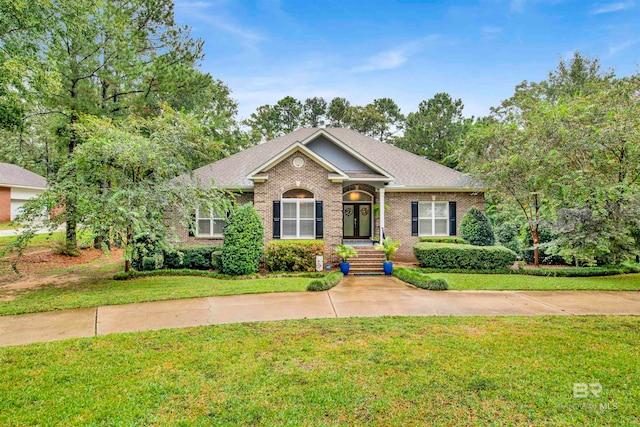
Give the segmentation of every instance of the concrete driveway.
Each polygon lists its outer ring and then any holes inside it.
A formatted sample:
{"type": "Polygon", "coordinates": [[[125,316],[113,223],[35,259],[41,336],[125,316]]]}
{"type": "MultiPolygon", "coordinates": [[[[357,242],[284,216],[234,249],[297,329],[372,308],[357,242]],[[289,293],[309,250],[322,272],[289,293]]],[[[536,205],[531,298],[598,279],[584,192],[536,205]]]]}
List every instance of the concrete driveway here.
{"type": "Polygon", "coordinates": [[[634,291],[427,291],[416,288],[394,278],[381,276],[361,277],[347,276],[337,287],[325,292],[276,293],[198,298],[119,305],[0,317],[0,346],[17,345],[115,333],[229,323],[293,319],[395,316],[521,316],[544,315],[640,315],[640,292],[634,291]]]}

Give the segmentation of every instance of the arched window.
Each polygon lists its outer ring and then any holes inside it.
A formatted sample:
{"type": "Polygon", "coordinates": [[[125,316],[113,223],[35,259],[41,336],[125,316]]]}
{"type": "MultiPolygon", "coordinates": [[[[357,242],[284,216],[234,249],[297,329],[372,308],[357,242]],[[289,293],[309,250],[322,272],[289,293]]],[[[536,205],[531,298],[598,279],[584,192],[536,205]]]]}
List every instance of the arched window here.
{"type": "Polygon", "coordinates": [[[373,197],[369,194],[361,191],[351,191],[343,194],[343,201],[348,202],[371,202],[373,201],[373,197]]]}
{"type": "Polygon", "coordinates": [[[283,194],[282,198],[285,199],[291,198],[300,199],[313,199],[314,197],[313,193],[307,190],[298,188],[296,189],[292,189],[285,192],[283,194]]]}
{"type": "Polygon", "coordinates": [[[281,233],[282,239],[311,239],[315,238],[315,202],[313,193],[307,190],[298,188],[286,191],[282,196],[282,204],[281,233]]]}

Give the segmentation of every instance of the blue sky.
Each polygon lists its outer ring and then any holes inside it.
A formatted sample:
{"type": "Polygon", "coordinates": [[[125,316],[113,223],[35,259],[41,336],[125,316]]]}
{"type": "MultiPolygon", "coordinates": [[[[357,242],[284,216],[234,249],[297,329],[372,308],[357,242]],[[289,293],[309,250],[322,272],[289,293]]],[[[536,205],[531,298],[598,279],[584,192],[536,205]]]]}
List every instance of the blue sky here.
{"type": "Polygon", "coordinates": [[[176,20],[192,27],[192,35],[205,41],[205,59],[201,68],[228,84],[239,104],[240,118],[247,118],[259,105],[272,104],[287,95],[302,99],[320,95],[328,100],[336,96],[346,97],[354,104],[364,105],[376,98],[389,97],[395,100],[405,113],[417,110],[418,104],[439,92],[446,92],[463,101],[466,115],[486,115],[490,108],[512,94],[515,86],[524,80],[541,81],[562,57],[569,58],[575,50],[600,58],[603,68],[613,68],[620,77],[640,71],[640,0],[565,0],[395,1],[355,1],[345,0],[311,1],[262,0],[250,1],[216,0],[176,0],[176,20]]]}

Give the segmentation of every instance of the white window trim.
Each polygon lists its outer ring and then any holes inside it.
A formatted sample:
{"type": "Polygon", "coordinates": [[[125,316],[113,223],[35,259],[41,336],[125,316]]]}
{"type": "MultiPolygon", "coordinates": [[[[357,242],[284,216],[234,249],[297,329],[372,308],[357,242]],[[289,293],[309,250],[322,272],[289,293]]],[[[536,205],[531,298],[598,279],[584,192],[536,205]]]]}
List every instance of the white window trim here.
{"type": "Polygon", "coordinates": [[[419,236],[431,237],[438,236],[449,236],[450,232],[449,209],[449,203],[445,201],[433,201],[431,202],[418,202],[418,224],[419,236]],[[435,234],[435,219],[446,219],[446,232],[443,234],[435,234]],[[424,205],[429,203],[431,206],[432,217],[420,217],[420,205],[424,205]],[[426,234],[420,230],[420,220],[431,220],[431,234],[426,234]],[[445,217],[435,217],[435,205],[444,203],[446,207],[446,212],[445,217]]]}
{"type": "Polygon", "coordinates": [[[209,211],[209,216],[200,216],[200,209],[196,208],[196,213],[195,236],[198,237],[219,238],[223,238],[223,233],[214,234],[214,224],[216,221],[225,222],[223,217],[214,217],[212,211],[209,211]],[[209,228],[210,232],[209,234],[204,234],[200,233],[199,228],[199,220],[209,220],[210,222],[209,228]]]}
{"type": "Polygon", "coordinates": [[[315,198],[281,198],[280,232],[281,239],[315,239],[316,233],[315,201],[315,198]],[[313,234],[310,236],[300,236],[300,224],[301,220],[300,215],[300,203],[311,203],[313,210],[313,218],[307,219],[302,219],[307,221],[312,220],[313,224],[313,234]],[[296,236],[285,235],[284,230],[284,220],[290,221],[294,218],[284,218],[284,203],[296,203],[296,236]]]}

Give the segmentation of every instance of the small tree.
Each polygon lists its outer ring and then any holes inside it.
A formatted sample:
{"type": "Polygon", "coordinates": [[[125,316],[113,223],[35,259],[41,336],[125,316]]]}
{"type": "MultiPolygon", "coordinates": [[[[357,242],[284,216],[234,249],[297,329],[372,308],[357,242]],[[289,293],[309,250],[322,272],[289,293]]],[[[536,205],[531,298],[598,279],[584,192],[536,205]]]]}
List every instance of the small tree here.
{"type": "Polygon", "coordinates": [[[464,217],[461,223],[461,236],[471,244],[479,246],[492,246],[495,242],[494,234],[490,223],[486,216],[477,208],[473,207],[467,213],[464,217]]]}
{"type": "Polygon", "coordinates": [[[238,275],[253,274],[258,271],[260,260],[263,254],[263,248],[264,230],[262,222],[259,215],[251,203],[248,203],[231,212],[224,229],[224,239],[221,257],[223,274],[238,275]]]}

